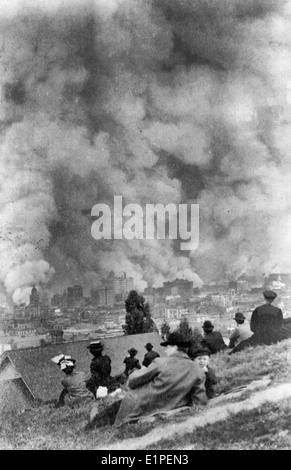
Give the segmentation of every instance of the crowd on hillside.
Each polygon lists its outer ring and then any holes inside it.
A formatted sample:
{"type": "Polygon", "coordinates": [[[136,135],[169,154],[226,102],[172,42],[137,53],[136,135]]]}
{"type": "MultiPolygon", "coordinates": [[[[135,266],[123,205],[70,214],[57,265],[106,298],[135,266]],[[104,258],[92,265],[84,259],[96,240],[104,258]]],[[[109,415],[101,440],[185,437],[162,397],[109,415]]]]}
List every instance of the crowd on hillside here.
{"type": "Polygon", "coordinates": [[[233,354],[250,346],[269,345],[279,341],[279,334],[283,319],[282,311],[271,304],[278,295],[272,291],[263,292],[265,303],[253,310],[249,326],[245,321],[244,313],[236,312],[234,319],[237,327],[232,331],[228,347],[220,332],[214,330],[214,325],[207,319],[203,325],[204,335],[198,346],[191,341],[186,339],[180,331],[169,332],[167,339],[160,344],[165,348],[166,357],[160,357],[159,353],[154,351],[152,343],[145,344],[146,353],[141,364],[136,356],[138,352],[134,347],[128,350],[128,355],[124,360],[124,371],[117,376],[111,377],[111,358],[107,355],[103,355],[103,344],[99,341],[92,341],[88,347],[93,357],[90,365],[91,377],[85,381],[84,373],[76,371],[76,360],[70,356],[60,355],[52,359],[66,375],[62,382],[63,389],[56,405],[61,407],[67,403],[77,403],[84,400],[96,400],[108,394],[117,399],[102,412],[96,412],[88,426],[90,428],[113,424],[118,427],[125,423],[136,421],[142,417],[151,415],[162,411],[168,411],[185,406],[202,405],[215,396],[215,387],[217,383],[217,378],[215,372],[210,365],[210,356],[221,351],[228,350],[228,354],[233,354]]]}

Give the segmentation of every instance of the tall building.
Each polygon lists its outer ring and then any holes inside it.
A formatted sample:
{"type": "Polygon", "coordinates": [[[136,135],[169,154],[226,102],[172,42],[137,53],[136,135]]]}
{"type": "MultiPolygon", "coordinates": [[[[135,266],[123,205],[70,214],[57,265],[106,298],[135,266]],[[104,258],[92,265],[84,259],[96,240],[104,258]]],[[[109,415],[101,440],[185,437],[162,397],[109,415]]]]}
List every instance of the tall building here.
{"type": "Polygon", "coordinates": [[[91,304],[95,306],[98,306],[99,304],[99,290],[97,289],[91,289],[91,304]]]}
{"type": "Polygon", "coordinates": [[[114,306],[115,298],[113,289],[112,289],[105,287],[101,287],[98,289],[99,302],[99,306],[103,306],[112,307],[114,306]]]}
{"type": "Polygon", "coordinates": [[[101,281],[102,287],[112,290],[113,290],[114,296],[115,298],[115,295],[120,294],[124,296],[130,292],[133,288],[133,278],[131,277],[127,277],[125,271],[122,276],[119,277],[115,275],[116,274],[112,271],[111,271],[108,276],[107,278],[103,278],[101,281]]]}
{"type": "Polygon", "coordinates": [[[39,295],[35,286],[36,285],[34,285],[31,291],[30,297],[30,301],[29,308],[31,313],[31,317],[35,317],[39,316],[40,312],[39,297],[39,295]]]}
{"type": "Polygon", "coordinates": [[[126,273],[124,273],[123,284],[124,293],[127,294],[132,290],[133,290],[133,278],[131,277],[127,278],[126,275],[126,273]]]}

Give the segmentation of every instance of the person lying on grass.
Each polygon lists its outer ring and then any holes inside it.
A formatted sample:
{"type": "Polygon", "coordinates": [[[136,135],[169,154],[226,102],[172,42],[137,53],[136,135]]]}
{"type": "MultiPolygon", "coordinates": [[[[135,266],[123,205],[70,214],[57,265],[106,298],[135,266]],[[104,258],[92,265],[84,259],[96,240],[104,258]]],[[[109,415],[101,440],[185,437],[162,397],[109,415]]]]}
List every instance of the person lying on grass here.
{"type": "Polygon", "coordinates": [[[61,382],[63,389],[56,404],[56,407],[64,406],[66,404],[76,404],[85,400],[94,400],[93,394],[86,388],[84,372],[76,372],[75,367],[76,360],[69,356],[62,354],[51,359],[55,363],[59,366],[62,371],[66,376],[61,382]]]}
{"type": "Polygon", "coordinates": [[[169,334],[167,341],[160,344],[166,348],[166,353],[167,357],[157,357],[147,368],[143,367],[129,375],[125,397],[106,409],[101,413],[96,415],[86,427],[86,430],[102,426],[106,424],[114,424],[117,428],[126,423],[138,421],[141,418],[146,417],[160,412],[164,412],[186,406],[192,406],[196,404],[207,404],[207,399],[205,385],[205,373],[200,366],[191,360],[187,353],[188,348],[192,343],[186,340],[181,333],[175,331],[169,334]]]}

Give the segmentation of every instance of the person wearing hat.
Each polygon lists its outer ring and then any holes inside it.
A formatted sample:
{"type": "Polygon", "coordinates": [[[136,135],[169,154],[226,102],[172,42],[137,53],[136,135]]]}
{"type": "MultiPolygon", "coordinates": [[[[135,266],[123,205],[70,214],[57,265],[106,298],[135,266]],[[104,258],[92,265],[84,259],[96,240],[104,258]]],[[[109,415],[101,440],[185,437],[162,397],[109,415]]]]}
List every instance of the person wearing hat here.
{"type": "Polygon", "coordinates": [[[207,398],[205,388],[205,375],[202,369],[190,359],[187,353],[188,348],[191,344],[191,341],[186,341],[183,335],[177,331],[169,334],[167,341],[160,343],[165,349],[166,357],[158,357],[147,367],[135,371],[129,376],[127,384],[128,390],[120,403],[114,425],[118,427],[126,423],[136,421],[143,417],[185,406],[190,406],[196,404],[207,404],[207,398]]]}
{"type": "Polygon", "coordinates": [[[207,347],[210,351],[211,354],[214,354],[228,347],[226,345],[220,332],[218,331],[213,331],[214,327],[214,325],[209,320],[205,320],[203,325],[204,335],[203,339],[201,340],[201,344],[203,347],[207,347]]]}
{"type": "Polygon", "coordinates": [[[266,303],[258,307],[253,311],[250,322],[250,329],[254,334],[249,338],[237,345],[229,354],[239,352],[248,347],[262,345],[264,344],[269,345],[279,341],[280,337],[280,331],[283,321],[283,315],[281,310],[271,304],[277,296],[277,295],[274,291],[268,290],[263,292],[266,303]]]}
{"type": "Polygon", "coordinates": [[[96,398],[96,391],[99,386],[107,386],[112,382],[111,371],[111,361],[110,356],[102,354],[104,346],[102,342],[98,341],[92,341],[87,347],[92,355],[94,356],[91,362],[90,367],[91,376],[89,380],[87,380],[86,385],[87,387],[93,394],[96,398]]]}
{"type": "Polygon", "coordinates": [[[236,346],[243,341],[244,341],[251,337],[253,334],[248,324],[245,323],[245,317],[242,312],[236,312],[234,318],[233,318],[236,322],[236,327],[233,331],[230,336],[230,339],[228,347],[232,349],[236,346]]]}
{"type": "Polygon", "coordinates": [[[262,292],[266,302],[262,305],[258,307],[253,311],[250,322],[250,328],[254,334],[253,338],[256,344],[271,344],[277,342],[279,339],[279,332],[283,322],[283,315],[281,309],[272,305],[273,302],[277,296],[276,292],[269,290],[262,292]]]}
{"type": "Polygon", "coordinates": [[[76,361],[71,356],[62,354],[51,359],[54,363],[58,365],[62,371],[66,376],[61,382],[62,386],[64,387],[56,404],[56,407],[64,406],[68,402],[71,404],[75,404],[86,399],[94,400],[93,394],[86,388],[84,372],[77,372],[75,369],[75,365],[76,361]]]}
{"type": "Polygon", "coordinates": [[[208,348],[199,348],[194,350],[192,354],[193,360],[198,363],[200,367],[201,367],[205,374],[205,386],[207,398],[210,399],[215,396],[215,386],[217,383],[217,378],[213,369],[209,367],[210,359],[210,352],[208,348]]]}
{"type": "Polygon", "coordinates": [[[129,356],[124,359],[125,367],[124,373],[126,377],[126,378],[136,369],[141,369],[141,366],[139,360],[135,357],[138,352],[135,348],[132,348],[128,350],[129,356]]]}
{"type": "Polygon", "coordinates": [[[143,366],[148,367],[152,362],[155,358],[160,357],[159,353],[153,350],[153,346],[151,343],[147,343],[145,346],[147,352],[144,357],[144,359],[142,363],[143,366]]]}

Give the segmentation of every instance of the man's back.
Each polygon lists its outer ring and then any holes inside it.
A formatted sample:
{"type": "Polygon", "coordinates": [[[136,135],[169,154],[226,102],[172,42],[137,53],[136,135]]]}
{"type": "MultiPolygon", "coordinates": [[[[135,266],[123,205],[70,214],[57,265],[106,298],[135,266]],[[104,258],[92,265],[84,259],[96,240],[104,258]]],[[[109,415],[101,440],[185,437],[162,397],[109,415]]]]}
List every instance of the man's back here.
{"type": "Polygon", "coordinates": [[[94,357],[91,362],[90,368],[92,376],[92,377],[96,377],[97,379],[101,380],[105,379],[109,377],[111,373],[111,359],[106,354],[105,356],[99,355],[101,356],[94,357]]]}
{"type": "Polygon", "coordinates": [[[208,347],[209,351],[210,350],[211,354],[214,354],[226,348],[227,347],[224,341],[220,332],[218,331],[213,331],[209,332],[205,333],[205,334],[200,344],[204,347],[208,347]]]}
{"type": "Polygon", "coordinates": [[[267,303],[256,308],[253,312],[250,323],[250,328],[255,334],[258,339],[258,341],[264,344],[270,344],[278,339],[278,334],[283,322],[283,315],[281,309],[270,304],[267,303]]]}
{"type": "Polygon", "coordinates": [[[130,371],[131,371],[136,368],[139,369],[141,368],[141,366],[138,359],[134,357],[126,357],[124,360],[125,365],[126,365],[124,373],[128,376],[130,371]]]}
{"type": "Polygon", "coordinates": [[[266,322],[272,324],[279,329],[281,327],[283,320],[283,315],[281,309],[270,304],[266,303],[266,304],[260,306],[255,309],[252,315],[250,325],[251,331],[255,332],[258,327],[262,322],[266,322]]]}
{"type": "Polygon", "coordinates": [[[148,367],[152,362],[155,358],[160,357],[159,353],[153,350],[149,351],[145,354],[144,359],[142,363],[145,367],[148,367]]]}
{"type": "Polygon", "coordinates": [[[116,425],[122,424],[122,422],[129,421],[139,416],[145,416],[156,412],[169,410],[188,405],[194,402],[205,404],[207,401],[205,390],[205,375],[201,368],[194,363],[186,353],[179,351],[167,358],[157,358],[146,368],[134,372],[129,376],[128,385],[130,389],[127,393],[126,399],[124,398],[116,420],[116,425]]]}
{"type": "Polygon", "coordinates": [[[230,337],[229,347],[231,348],[237,346],[240,342],[244,341],[249,338],[253,335],[253,333],[250,329],[250,325],[244,323],[242,324],[238,324],[234,331],[232,333],[230,337]]]}

